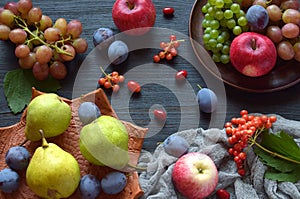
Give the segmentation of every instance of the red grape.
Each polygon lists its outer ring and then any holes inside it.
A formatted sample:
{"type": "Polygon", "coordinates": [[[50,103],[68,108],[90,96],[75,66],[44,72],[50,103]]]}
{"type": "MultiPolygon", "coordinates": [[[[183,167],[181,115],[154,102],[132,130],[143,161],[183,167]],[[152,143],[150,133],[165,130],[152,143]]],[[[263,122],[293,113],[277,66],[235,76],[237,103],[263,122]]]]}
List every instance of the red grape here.
{"type": "Polygon", "coordinates": [[[62,36],[64,36],[66,34],[67,30],[67,23],[66,19],[62,18],[58,18],[55,22],[53,26],[54,28],[58,28],[60,31],[62,36]]]}
{"type": "Polygon", "coordinates": [[[52,27],[48,27],[50,28],[45,29],[44,34],[44,36],[47,41],[47,42],[51,43],[57,41],[61,38],[61,33],[60,29],[52,27]]]}
{"type": "Polygon", "coordinates": [[[283,36],[289,39],[296,38],[298,35],[299,37],[299,28],[296,24],[292,23],[286,23],[286,24],[282,26],[281,31],[283,36]]]}
{"type": "Polygon", "coordinates": [[[71,36],[74,39],[78,38],[81,35],[82,31],[82,25],[80,21],[78,20],[72,20],[68,23],[67,28],[67,34],[71,36]]]}
{"type": "Polygon", "coordinates": [[[21,68],[26,69],[31,69],[35,63],[36,61],[35,54],[34,52],[30,52],[28,56],[24,58],[20,58],[18,61],[19,64],[21,68]]]}
{"type": "Polygon", "coordinates": [[[76,52],[73,46],[66,44],[67,45],[63,45],[61,48],[61,50],[62,50],[67,53],[69,54],[65,54],[61,53],[60,56],[64,61],[70,61],[74,59],[76,54],[76,52]]]}
{"type": "Polygon", "coordinates": [[[267,36],[275,43],[276,43],[280,42],[283,38],[281,30],[278,26],[268,26],[266,33],[267,36]]]}
{"type": "Polygon", "coordinates": [[[9,38],[9,34],[11,30],[8,26],[0,24],[0,40],[8,40],[9,38]]]}
{"type": "Polygon", "coordinates": [[[278,56],[284,60],[289,60],[293,59],[293,58],[295,54],[294,49],[293,51],[293,47],[291,43],[287,41],[281,41],[277,46],[277,50],[278,56]]]}
{"type": "Polygon", "coordinates": [[[78,38],[74,40],[72,44],[76,51],[76,53],[82,53],[86,52],[87,48],[88,48],[88,44],[86,40],[83,38],[78,38]]]}
{"type": "Polygon", "coordinates": [[[24,58],[28,56],[29,56],[30,50],[30,49],[27,45],[21,44],[22,45],[18,45],[15,49],[15,53],[16,57],[20,58],[24,58]]]}
{"type": "Polygon", "coordinates": [[[38,7],[34,7],[30,9],[28,13],[28,17],[27,18],[29,22],[35,23],[40,21],[42,17],[42,10],[38,7]]]}
{"type": "Polygon", "coordinates": [[[33,74],[36,79],[41,81],[47,79],[49,75],[49,67],[47,63],[43,64],[41,64],[38,62],[36,62],[33,66],[32,70],[33,74]]]}
{"type": "Polygon", "coordinates": [[[9,34],[9,37],[10,41],[16,44],[22,44],[26,41],[27,37],[27,33],[22,29],[21,28],[18,28],[11,30],[9,34]]]}
{"type": "Polygon", "coordinates": [[[38,47],[36,51],[36,61],[40,63],[40,64],[44,64],[48,63],[51,59],[53,55],[52,53],[52,49],[49,47],[45,45],[42,45],[38,47]]]}
{"type": "Polygon", "coordinates": [[[30,9],[31,9],[33,5],[32,6],[32,1],[30,0],[19,0],[18,3],[17,7],[19,12],[25,14],[23,13],[28,13],[30,9]]]}
{"type": "Polygon", "coordinates": [[[67,67],[60,61],[54,61],[50,66],[49,71],[50,75],[54,78],[60,80],[64,79],[66,77],[67,73],[67,67]]]}

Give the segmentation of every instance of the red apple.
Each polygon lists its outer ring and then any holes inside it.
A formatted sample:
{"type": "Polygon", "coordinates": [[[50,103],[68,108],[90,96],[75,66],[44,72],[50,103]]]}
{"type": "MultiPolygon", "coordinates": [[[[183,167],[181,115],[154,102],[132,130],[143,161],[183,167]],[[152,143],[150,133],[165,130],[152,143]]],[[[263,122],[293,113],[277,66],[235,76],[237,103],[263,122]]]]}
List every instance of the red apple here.
{"type": "Polygon", "coordinates": [[[113,6],[112,13],[112,17],[115,24],[119,30],[123,31],[127,34],[132,35],[142,35],[146,33],[150,30],[150,28],[154,26],[156,17],[156,10],[152,0],[116,0],[113,6]]]}
{"type": "Polygon", "coordinates": [[[172,180],[175,187],[182,195],[190,199],[201,199],[206,197],[210,195],[214,190],[218,183],[218,171],[213,161],[210,157],[205,154],[198,152],[190,152],[180,157],[176,162],[173,169],[172,174],[172,180]]]}
{"type": "Polygon", "coordinates": [[[274,67],[276,63],[277,57],[277,53],[276,48],[274,44],[268,37],[258,33],[252,32],[245,32],[234,38],[231,44],[230,49],[230,59],[232,64],[238,71],[247,76],[254,77],[262,76],[270,72],[274,67]]]}

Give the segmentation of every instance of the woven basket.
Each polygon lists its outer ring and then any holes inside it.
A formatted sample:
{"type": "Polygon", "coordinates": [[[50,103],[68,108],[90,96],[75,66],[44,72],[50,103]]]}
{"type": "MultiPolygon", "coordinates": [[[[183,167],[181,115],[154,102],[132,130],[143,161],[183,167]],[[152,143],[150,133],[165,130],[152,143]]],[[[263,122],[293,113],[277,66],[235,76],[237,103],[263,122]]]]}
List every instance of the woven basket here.
{"type": "MultiPolygon", "coordinates": [[[[109,172],[114,171],[111,168],[103,166],[97,166],[90,163],[81,155],[79,148],[79,135],[82,125],[78,117],[77,112],[80,104],[85,101],[90,101],[95,103],[99,108],[102,115],[109,115],[117,118],[116,114],[112,108],[103,90],[98,88],[97,90],[72,100],[61,98],[71,106],[72,112],[72,117],[71,122],[67,130],[62,135],[47,139],[48,142],[52,142],[56,144],[66,151],[72,154],[77,160],[80,166],[81,171],[81,175],[88,174],[92,174],[96,176],[100,179],[109,172]]],[[[26,108],[22,115],[19,123],[11,126],[0,128],[0,169],[7,167],[5,160],[5,155],[10,147],[22,144],[25,140],[25,135],[24,131],[26,122],[26,108]]],[[[148,129],[139,127],[128,122],[122,121],[126,127],[129,134],[129,140],[128,147],[129,149],[130,163],[136,165],[141,151],[145,135],[148,129]]],[[[138,179],[138,173],[134,171],[128,174],[127,184],[124,190],[118,194],[114,195],[108,195],[102,192],[99,195],[98,199],[107,199],[111,198],[116,199],[137,199],[144,193],[140,187],[138,179]]],[[[15,192],[10,194],[6,194],[0,191],[0,199],[38,199],[39,197],[34,194],[26,184],[25,174],[27,169],[24,170],[18,171],[21,181],[19,189],[15,192]]],[[[41,141],[33,142],[27,141],[24,145],[32,155],[37,147],[41,146],[41,141]]],[[[68,198],[81,199],[79,188],[77,189],[73,195],[68,198]]],[[[37,96],[44,93],[32,88],[32,99],[37,96]]]]}

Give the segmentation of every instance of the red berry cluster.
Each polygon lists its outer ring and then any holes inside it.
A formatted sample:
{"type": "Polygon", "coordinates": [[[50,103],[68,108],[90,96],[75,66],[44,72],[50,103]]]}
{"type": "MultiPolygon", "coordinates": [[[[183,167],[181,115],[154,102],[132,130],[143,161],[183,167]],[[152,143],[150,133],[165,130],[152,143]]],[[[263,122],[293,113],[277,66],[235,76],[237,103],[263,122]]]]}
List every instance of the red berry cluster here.
{"type": "Polygon", "coordinates": [[[120,83],[124,82],[125,78],[124,76],[119,74],[117,71],[113,71],[112,73],[108,74],[106,74],[102,69],[102,71],[105,75],[105,77],[103,77],[99,78],[98,82],[100,86],[102,86],[107,89],[112,89],[113,92],[118,92],[120,88],[119,83],[120,83]]]}
{"type": "Polygon", "coordinates": [[[153,57],[153,61],[157,63],[161,60],[164,59],[168,60],[172,60],[173,58],[173,57],[177,56],[177,49],[180,45],[180,42],[184,41],[182,40],[177,40],[175,35],[170,35],[170,42],[161,42],[160,44],[160,48],[162,49],[158,54],[153,57]]]}
{"type": "Polygon", "coordinates": [[[225,130],[228,137],[228,143],[232,146],[228,150],[229,154],[233,156],[235,162],[238,169],[238,173],[242,176],[245,176],[244,161],[246,160],[247,154],[243,150],[247,147],[249,142],[251,143],[250,138],[257,137],[264,129],[268,129],[272,127],[272,124],[277,120],[276,116],[256,115],[250,115],[247,110],[240,110],[240,117],[236,118],[232,118],[231,121],[225,124],[225,130]]]}

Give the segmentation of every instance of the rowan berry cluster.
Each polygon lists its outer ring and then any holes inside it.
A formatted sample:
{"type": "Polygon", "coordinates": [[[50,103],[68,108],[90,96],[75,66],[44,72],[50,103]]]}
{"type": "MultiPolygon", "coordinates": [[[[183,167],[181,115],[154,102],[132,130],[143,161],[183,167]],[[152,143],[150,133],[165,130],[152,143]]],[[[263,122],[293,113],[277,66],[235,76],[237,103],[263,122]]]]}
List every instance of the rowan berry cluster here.
{"type": "Polygon", "coordinates": [[[244,149],[253,143],[253,139],[255,140],[257,137],[263,130],[271,128],[273,124],[277,119],[276,116],[256,115],[250,115],[247,110],[240,110],[240,117],[236,118],[232,118],[230,122],[225,123],[225,130],[228,137],[228,142],[230,145],[228,152],[233,157],[235,162],[238,169],[238,173],[242,176],[246,175],[245,174],[244,163],[247,157],[247,155],[244,149]]]}
{"type": "Polygon", "coordinates": [[[153,61],[157,63],[161,61],[162,59],[171,60],[178,54],[177,49],[180,45],[180,42],[184,41],[182,40],[177,40],[176,36],[174,35],[170,35],[170,42],[160,42],[160,47],[162,50],[156,55],[154,55],[153,60],[153,61]]]}
{"type": "Polygon", "coordinates": [[[101,69],[103,73],[104,73],[105,77],[100,77],[98,80],[98,84],[106,89],[112,89],[113,92],[118,92],[120,88],[119,83],[120,83],[124,82],[125,78],[122,74],[121,76],[117,71],[114,71],[108,74],[104,72],[102,68],[101,69]]]}

